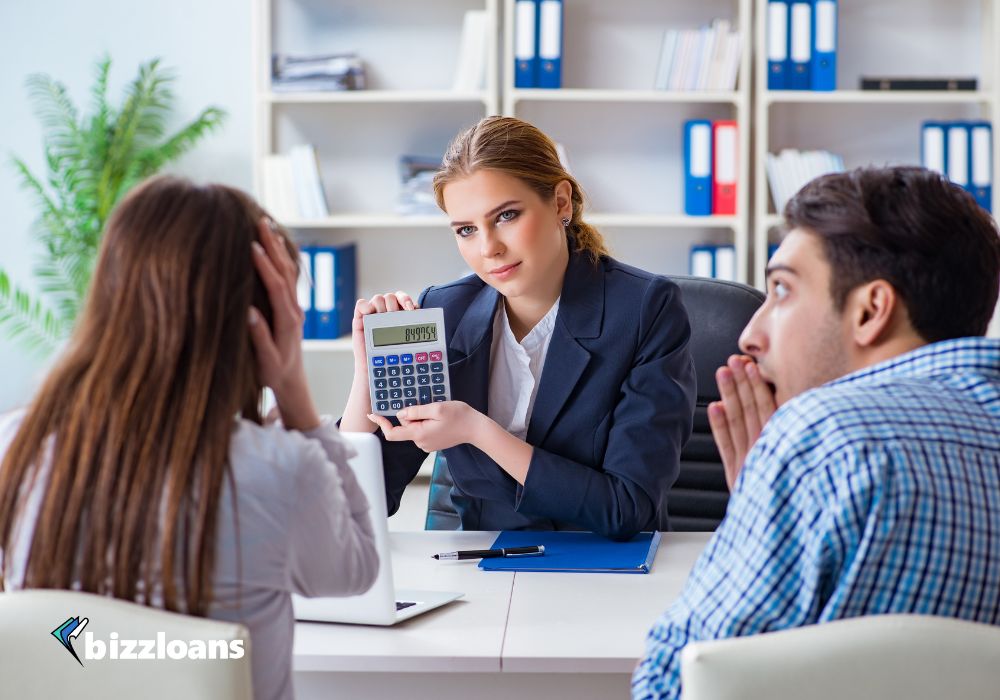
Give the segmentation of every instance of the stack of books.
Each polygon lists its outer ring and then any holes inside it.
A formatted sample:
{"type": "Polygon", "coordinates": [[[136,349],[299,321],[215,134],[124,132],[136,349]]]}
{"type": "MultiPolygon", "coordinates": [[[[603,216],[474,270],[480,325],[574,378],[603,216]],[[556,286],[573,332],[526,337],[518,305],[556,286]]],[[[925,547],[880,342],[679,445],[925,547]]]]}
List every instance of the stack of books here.
{"type": "Polygon", "coordinates": [[[355,52],[321,55],[315,56],[295,56],[276,54],[272,57],[272,90],[279,92],[332,91],[357,90],[366,88],[364,65],[355,52]]]}
{"type": "Polygon", "coordinates": [[[396,209],[399,214],[408,215],[423,215],[440,214],[440,210],[437,205],[433,189],[433,176],[441,167],[441,158],[426,157],[410,155],[403,155],[399,161],[399,168],[402,186],[396,204],[396,209]]]}
{"type": "Polygon", "coordinates": [[[810,151],[804,152],[794,149],[785,149],[778,155],[768,154],[766,160],[766,172],[776,210],[781,213],[788,201],[806,184],[813,179],[825,174],[845,171],[842,157],[823,151],[810,151]]]}
{"type": "Polygon", "coordinates": [[[293,146],[287,154],[272,154],[264,157],[262,168],[262,204],[278,221],[323,219],[329,215],[315,150],[310,144],[293,146]]]}
{"type": "Polygon", "coordinates": [[[709,26],[694,30],[668,30],[664,35],[654,87],[660,90],[683,91],[729,91],[736,90],[742,50],[740,33],[731,30],[729,20],[716,20],[709,26]]]}

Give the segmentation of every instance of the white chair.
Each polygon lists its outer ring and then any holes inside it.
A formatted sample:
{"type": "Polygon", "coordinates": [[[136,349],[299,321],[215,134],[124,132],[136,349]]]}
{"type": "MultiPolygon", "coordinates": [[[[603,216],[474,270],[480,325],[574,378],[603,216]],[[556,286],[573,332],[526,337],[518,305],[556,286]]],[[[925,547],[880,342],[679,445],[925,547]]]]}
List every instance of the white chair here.
{"type": "Polygon", "coordinates": [[[754,636],[689,644],[682,652],[682,696],[684,700],[849,700],[888,699],[922,700],[1000,698],[1000,627],[945,618],[913,615],[886,615],[855,618],[754,636]]]}
{"type": "MultiPolygon", "coordinates": [[[[155,700],[243,700],[252,698],[249,634],[243,625],[181,615],[92,594],[55,590],[28,590],[0,594],[0,698],[66,697],[76,700],[136,697],[155,700]],[[119,653],[125,652],[124,640],[163,640],[163,659],[149,660],[111,659],[115,639],[119,653]],[[51,634],[70,618],[87,618],[87,624],[71,644],[80,662],[51,634]],[[230,643],[242,640],[243,658],[220,659],[223,642],[228,655],[241,645],[230,643]],[[200,655],[201,644],[191,644],[196,640],[206,642],[205,651],[216,658],[205,660],[188,658],[187,654],[200,655]],[[96,656],[103,642],[103,659],[87,658],[87,633],[94,642],[91,656],[96,656]],[[183,659],[170,658],[170,651],[179,656],[182,642],[186,653],[183,659]],[[213,650],[207,640],[217,640],[213,650]],[[171,647],[170,641],[180,640],[171,647]]],[[[138,644],[131,650],[138,654],[143,648],[138,644]]],[[[159,654],[156,644],[148,653],[159,654]]]]}

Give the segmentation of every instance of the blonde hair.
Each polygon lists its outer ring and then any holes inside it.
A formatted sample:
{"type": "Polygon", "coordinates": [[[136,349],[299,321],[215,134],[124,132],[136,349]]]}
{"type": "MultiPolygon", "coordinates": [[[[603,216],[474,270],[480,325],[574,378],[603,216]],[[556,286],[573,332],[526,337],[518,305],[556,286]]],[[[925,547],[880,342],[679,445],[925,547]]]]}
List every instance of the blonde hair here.
{"type": "Polygon", "coordinates": [[[433,182],[437,204],[444,211],[443,192],[447,184],[485,169],[501,172],[521,180],[547,202],[553,198],[557,184],[565,180],[571,184],[572,215],[566,230],[575,242],[575,250],[587,252],[595,262],[601,257],[610,255],[603,237],[597,229],[583,221],[584,195],[579,183],[567,172],[560,161],[555,143],[534,125],[512,117],[492,116],[483,119],[477,124],[461,133],[450,144],[444,157],[441,168],[435,175],[433,182]]]}

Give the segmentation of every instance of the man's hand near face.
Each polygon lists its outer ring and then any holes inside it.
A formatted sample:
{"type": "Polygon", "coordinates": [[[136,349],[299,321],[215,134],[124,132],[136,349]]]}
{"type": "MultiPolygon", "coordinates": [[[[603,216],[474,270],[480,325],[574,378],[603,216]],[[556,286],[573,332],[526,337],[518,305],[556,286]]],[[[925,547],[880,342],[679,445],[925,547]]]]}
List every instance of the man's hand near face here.
{"type": "Polygon", "coordinates": [[[732,490],[748,453],[755,443],[767,421],[777,408],[773,389],[764,381],[756,364],[751,357],[743,355],[732,355],[726,365],[716,371],[716,378],[722,400],[708,405],[708,415],[711,429],[722,459],[728,487],[732,490]]]}

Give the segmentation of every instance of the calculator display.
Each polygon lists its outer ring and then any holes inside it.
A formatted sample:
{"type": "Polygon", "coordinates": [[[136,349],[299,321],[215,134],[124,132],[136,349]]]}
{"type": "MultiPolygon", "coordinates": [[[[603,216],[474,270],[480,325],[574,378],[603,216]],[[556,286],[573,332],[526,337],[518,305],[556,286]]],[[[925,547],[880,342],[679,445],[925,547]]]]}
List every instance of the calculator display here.
{"type": "Polygon", "coordinates": [[[434,342],[438,340],[437,327],[435,323],[377,328],[372,329],[372,344],[376,347],[388,345],[396,345],[426,342],[434,342]]]}

